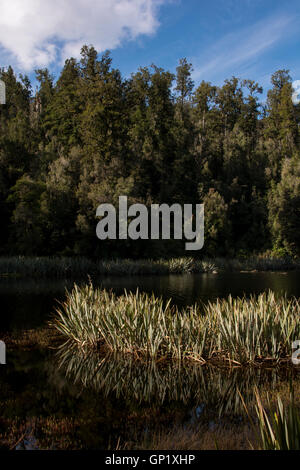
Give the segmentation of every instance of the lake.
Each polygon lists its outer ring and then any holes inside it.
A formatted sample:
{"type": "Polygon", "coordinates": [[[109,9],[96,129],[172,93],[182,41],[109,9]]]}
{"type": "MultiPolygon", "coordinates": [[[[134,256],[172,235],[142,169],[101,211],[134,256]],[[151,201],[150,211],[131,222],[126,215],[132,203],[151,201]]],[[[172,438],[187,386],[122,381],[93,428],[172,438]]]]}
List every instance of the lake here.
{"type": "MultiPolygon", "coordinates": [[[[172,303],[180,307],[184,307],[203,301],[213,300],[219,297],[226,297],[230,294],[234,297],[243,295],[258,294],[269,289],[279,294],[285,294],[289,296],[300,296],[300,272],[295,271],[284,273],[277,272],[241,273],[198,274],[151,276],[104,277],[95,279],[94,284],[109,289],[113,289],[116,293],[121,294],[126,290],[135,292],[138,287],[140,291],[153,293],[157,296],[161,296],[166,300],[171,299],[172,303]]],[[[65,295],[65,289],[71,289],[75,281],[65,280],[54,281],[48,280],[37,281],[33,280],[2,280],[0,282],[0,294],[2,307],[0,331],[10,331],[18,329],[29,329],[42,326],[50,317],[57,302],[63,300],[65,295]]],[[[79,285],[87,281],[78,281],[79,285]]]]}
{"type": "MultiPolygon", "coordinates": [[[[299,383],[299,372],[296,368],[280,369],[223,369],[210,366],[165,364],[141,364],[132,359],[109,357],[100,360],[97,354],[83,355],[75,349],[66,348],[58,352],[54,350],[39,350],[11,351],[7,349],[7,366],[1,366],[0,386],[1,390],[0,414],[12,428],[16,438],[26,432],[38,439],[40,446],[56,448],[115,449],[118,444],[144,441],[162,429],[171,429],[175,426],[204,425],[210,429],[217,425],[238,426],[245,419],[242,404],[237,390],[240,390],[247,404],[252,402],[254,386],[263,392],[271,392],[287,388],[290,380],[299,383]]],[[[94,284],[110,289],[121,295],[124,289],[151,292],[182,307],[214,299],[218,297],[250,295],[271,289],[279,295],[300,296],[299,272],[269,273],[247,273],[122,277],[108,277],[94,280],[94,284]]],[[[11,332],[42,327],[47,323],[58,301],[63,300],[65,289],[73,287],[72,281],[34,281],[29,280],[0,280],[0,294],[2,303],[1,316],[1,332],[11,332]]]]}

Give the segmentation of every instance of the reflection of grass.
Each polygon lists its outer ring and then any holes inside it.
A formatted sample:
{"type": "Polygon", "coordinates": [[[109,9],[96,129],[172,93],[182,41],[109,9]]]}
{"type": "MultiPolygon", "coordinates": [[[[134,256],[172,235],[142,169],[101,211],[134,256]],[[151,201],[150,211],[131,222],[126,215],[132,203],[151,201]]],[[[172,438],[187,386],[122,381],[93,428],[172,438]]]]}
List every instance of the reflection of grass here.
{"type": "Polygon", "coordinates": [[[119,297],[104,290],[96,289],[91,284],[81,287],[75,286],[72,292],[67,294],[67,299],[58,310],[53,324],[64,337],[84,347],[88,346],[94,348],[103,345],[112,352],[131,353],[139,358],[148,357],[155,359],[195,360],[203,363],[214,358],[242,364],[264,361],[286,359],[291,355],[291,343],[300,336],[300,325],[299,320],[300,304],[297,299],[278,298],[271,292],[245,298],[218,300],[203,306],[186,309],[180,312],[168,303],[164,306],[162,299],[137,292],[136,294],[129,293],[119,297]]]}
{"type": "MultiPolygon", "coordinates": [[[[165,363],[158,363],[151,361],[144,363],[136,360],[132,357],[108,356],[100,358],[98,353],[83,351],[75,346],[64,345],[60,348],[57,354],[57,359],[60,370],[77,385],[94,390],[106,396],[115,395],[118,401],[156,404],[160,406],[172,402],[180,402],[185,405],[195,406],[195,404],[202,405],[204,415],[213,410],[213,414],[218,417],[225,416],[238,416],[243,410],[243,404],[237,391],[241,391],[248,406],[254,401],[253,389],[256,385],[263,394],[265,390],[276,392],[281,383],[281,379],[293,378],[293,370],[287,370],[279,372],[275,368],[268,370],[253,368],[230,368],[223,369],[211,366],[201,366],[196,363],[181,364],[169,362],[165,363]]],[[[295,380],[295,387],[299,391],[299,383],[295,380]]]]}
{"type": "Polygon", "coordinates": [[[124,259],[108,260],[91,260],[81,257],[74,257],[70,258],[64,257],[37,257],[33,258],[25,257],[0,257],[0,278],[20,277],[43,278],[81,278],[90,275],[145,275],[203,273],[209,273],[221,271],[229,272],[250,271],[283,271],[293,269],[300,269],[300,261],[289,258],[269,258],[256,256],[243,259],[228,259],[222,258],[198,260],[188,257],[153,260],[149,259],[139,260],[124,259]]]}
{"type": "Polygon", "coordinates": [[[0,384],[0,448],[10,448],[31,431],[40,449],[102,449],[165,448],[170,445],[175,449],[215,448],[215,440],[219,449],[248,449],[248,439],[254,444],[252,431],[247,421],[241,421],[242,405],[236,388],[239,388],[252,414],[255,414],[253,387],[257,386],[266,409],[267,402],[265,398],[267,391],[273,399],[280,392],[284,406],[288,399],[289,379],[293,378],[295,399],[300,399],[299,384],[296,373],[293,369],[241,368],[222,369],[211,366],[201,366],[196,363],[174,363],[170,361],[158,363],[137,361],[131,356],[108,357],[106,361],[96,352],[85,353],[79,348],[73,348],[64,358],[62,368],[57,367],[63,361],[62,354],[65,348],[54,354],[47,351],[14,351],[9,355],[10,365],[1,371],[0,384]]]}

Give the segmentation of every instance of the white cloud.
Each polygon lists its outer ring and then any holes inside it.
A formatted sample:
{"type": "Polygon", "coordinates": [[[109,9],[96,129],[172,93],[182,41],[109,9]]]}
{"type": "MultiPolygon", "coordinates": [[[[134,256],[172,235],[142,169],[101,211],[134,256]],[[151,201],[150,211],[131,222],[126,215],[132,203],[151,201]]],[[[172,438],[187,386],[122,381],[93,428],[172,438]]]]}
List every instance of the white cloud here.
{"type": "Polygon", "coordinates": [[[217,43],[210,47],[205,57],[200,60],[195,59],[194,76],[194,80],[205,79],[214,79],[221,76],[225,73],[238,74],[242,67],[248,66],[252,62],[257,60],[265,54],[269,49],[287,36],[287,34],[292,32],[294,18],[282,15],[279,17],[272,17],[259,22],[243,30],[234,32],[225,36],[217,43]]]}
{"type": "Polygon", "coordinates": [[[117,47],[125,40],[131,40],[143,34],[149,35],[154,33],[159,25],[157,18],[157,8],[164,0],[0,0],[0,46],[4,54],[14,63],[27,70],[31,70],[35,67],[46,66],[58,60],[63,60],[71,56],[78,57],[82,44],[93,44],[99,52],[117,47]]]}

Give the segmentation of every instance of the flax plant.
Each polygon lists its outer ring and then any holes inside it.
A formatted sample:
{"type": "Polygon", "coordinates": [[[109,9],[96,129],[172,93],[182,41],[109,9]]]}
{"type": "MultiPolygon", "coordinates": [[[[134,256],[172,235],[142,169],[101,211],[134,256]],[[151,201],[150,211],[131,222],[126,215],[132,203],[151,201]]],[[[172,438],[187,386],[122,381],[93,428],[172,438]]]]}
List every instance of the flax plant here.
{"type": "Polygon", "coordinates": [[[300,302],[297,298],[289,299],[283,297],[277,298],[273,292],[269,291],[258,296],[253,296],[234,299],[230,296],[226,299],[204,305],[204,315],[210,319],[210,328],[213,339],[212,349],[217,353],[241,364],[269,359],[278,360],[289,357],[291,352],[291,345],[295,338],[300,337],[300,324],[299,320],[300,308],[300,302]]]}
{"type": "Polygon", "coordinates": [[[206,319],[197,313],[190,310],[180,312],[170,305],[170,301],[165,304],[162,299],[142,293],[126,293],[119,297],[112,293],[105,290],[95,289],[90,285],[79,287],[75,285],[73,291],[67,294],[66,300],[57,309],[53,325],[68,339],[84,347],[87,345],[95,347],[103,342],[109,350],[116,352],[132,353],[140,357],[144,356],[153,358],[164,357],[170,357],[180,360],[189,357],[204,363],[203,356],[206,345],[207,325],[206,319]]]}
{"type": "Polygon", "coordinates": [[[182,361],[186,359],[204,362],[214,358],[231,361],[241,365],[269,360],[276,361],[289,358],[293,341],[300,337],[300,324],[299,320],[300,304],[297,299],[278,298],[271,292],[255,296],[232,299],[231,295],[225,300],[219,300],[215,302],[178,311],[169,301],[165,304],[162,299],[143,293],[126,293],[119,297],[105,290],[96,289],[90,284],[82,287],[75,286],[72,292],[67,293],[67,299],[57,310],[53,325],[69,340],[75,342],[83,347],[87,345],[93,347],[105,344],[109,351],[134,354],[138,357],[171,358],[182,361]]]}
{"type": "Polygon", "coordinates": [[[277,404],[276,411],[272,412],[270,418],[264,408],[257,390],[256,392],[257,403],[256,412],[258,417],[261,437],[261,446],[263,450],[300,450],[300,410],[295,406],[293,394],[291,394],[290,402],[288,405],[284,406],[280,396],[277,397],[277,404]]]}

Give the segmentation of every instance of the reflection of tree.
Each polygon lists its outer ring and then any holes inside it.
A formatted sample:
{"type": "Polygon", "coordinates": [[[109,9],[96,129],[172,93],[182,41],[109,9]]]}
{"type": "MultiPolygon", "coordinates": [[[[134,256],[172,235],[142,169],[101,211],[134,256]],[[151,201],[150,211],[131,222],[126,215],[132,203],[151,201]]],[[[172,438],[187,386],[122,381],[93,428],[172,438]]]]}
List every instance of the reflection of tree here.
{"type": "MultiPolygon", "coordinates": [[[[253,387],[274,389],[280,379],[281,374],[274,369],[270,370],[249,368],[223,369],[210,366],[201,366],[195,363],[186,365],[170,363],[159,364],[152,362],[142,364],[131,358],[126,359],[114,356],[101,357],[95,353],[85,353],[74,346],[65,346],[58,351],[59,366],[69,380],[102,393],[107,397],[112,394],[118,399],[126,401],[155,404],[159,406],[171,402],[180,402],[184,405],[200,406],[213,411],[220,415],[235,415],[240,414],[243,408],[238,391],[240,391],[246,403],[250,404],[253,398],[253,387]]],[[[285,379],[289,372],[285,371],[285,379]]]]}

